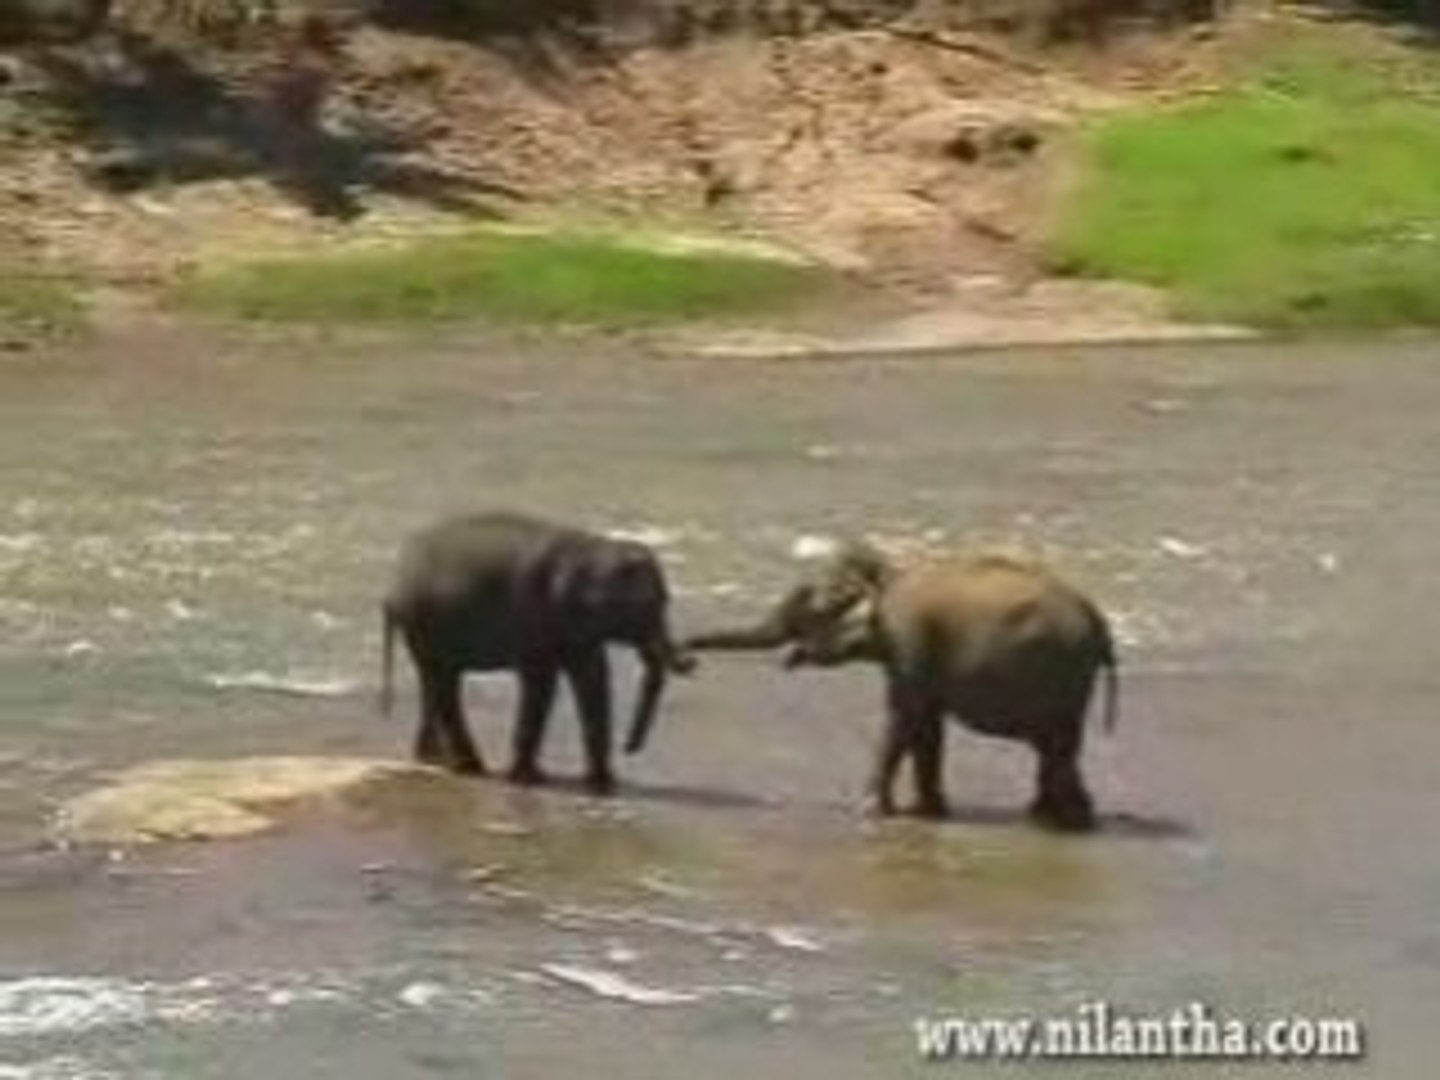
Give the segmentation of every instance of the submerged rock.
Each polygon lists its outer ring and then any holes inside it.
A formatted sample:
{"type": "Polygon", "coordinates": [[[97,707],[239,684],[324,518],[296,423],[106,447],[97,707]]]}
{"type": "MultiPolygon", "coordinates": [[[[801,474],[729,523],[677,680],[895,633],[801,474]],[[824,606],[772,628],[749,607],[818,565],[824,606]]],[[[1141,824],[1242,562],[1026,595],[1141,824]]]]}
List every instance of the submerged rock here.
{"type": "Polygon", "coordinates": [[[256,757],[217,761],[181,760],[155,762],[125,771],[107,785],[69,801],[59,810],[52,831],[56,840],[68,844],[136,845],[168,840],[210,840],[252,835],[274,827],[285,810],[299,804],[349,795],[378,782],[434,774],[431,769],[382,759],[307,757],[256,757]]]}

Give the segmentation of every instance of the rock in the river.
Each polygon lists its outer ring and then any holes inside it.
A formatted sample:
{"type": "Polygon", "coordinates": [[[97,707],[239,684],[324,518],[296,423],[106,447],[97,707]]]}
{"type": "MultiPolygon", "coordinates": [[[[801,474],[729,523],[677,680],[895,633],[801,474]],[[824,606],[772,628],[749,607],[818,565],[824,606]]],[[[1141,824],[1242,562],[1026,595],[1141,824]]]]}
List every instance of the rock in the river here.
{"type": "Polygon", "coordinates": [[[156,762],[125,771],[108,785],[75,798],[62,807],[53,826],[54,837],[64,844],[134,845],[166,840],[210,840],[249,835],[272,828],[287,807],[352,794],[377,782],[432,774],[432,770],[396,761],[321,757],[259,757],[228,760],[180,760],[156,762]]]}

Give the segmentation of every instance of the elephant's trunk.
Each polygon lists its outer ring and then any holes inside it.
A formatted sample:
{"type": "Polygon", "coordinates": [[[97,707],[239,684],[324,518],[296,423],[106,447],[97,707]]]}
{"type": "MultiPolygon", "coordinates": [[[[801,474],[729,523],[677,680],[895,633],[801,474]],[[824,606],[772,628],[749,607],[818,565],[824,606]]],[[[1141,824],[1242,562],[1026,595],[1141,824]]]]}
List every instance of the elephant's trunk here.
{"type": "Polygon", "coordinates": [[[795,639],[788,610],[782,605],[760,622],[749,627],[704,633],[685,639],[686,648],[708,651],[759,651],[772,649],[791,642],[795,639]]]}
{"type": "Polygon", "coordinates": [[[694,657],[685,649],[676,645],[671,639],[667,630],[663,628],[639,649],[643,672],[630,730],[624,746],[626,754],[636,754],[645,746],[657,715],[660,701],[670,672],[686,676],[697,666],[694,657]]]}

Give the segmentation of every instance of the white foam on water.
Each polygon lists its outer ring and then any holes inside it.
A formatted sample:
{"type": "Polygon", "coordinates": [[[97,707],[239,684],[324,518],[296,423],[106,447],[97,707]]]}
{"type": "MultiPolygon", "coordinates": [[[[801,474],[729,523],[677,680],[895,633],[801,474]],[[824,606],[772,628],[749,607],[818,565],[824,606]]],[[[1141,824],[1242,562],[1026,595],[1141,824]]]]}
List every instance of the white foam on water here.
{"type": "Polygon", "coordinates": [[[676,882],[659,872],[651,872],[639,876],[636,880],[640,886],[651,892],[664,897],[684,899],[699,898],[708,895],[702,890],[676,882]]]}
{"type": "Polygon", "coordinates": [[[1204,546],[1173,536],[1166,535],[1158,538],[1155,545],[1165,553],[1177,558],[1188,559],[1196,559],[1205,556],[1208,552],[1204,546]]]}
{"type": "Polygon", "coordinates": [[[497,995],[493,990],[474,986],[468,987],[442,984],[434,981],[419,980],[407,984],[395,993],[395,1000],[409,1008],[419,1011],[426,1011],[441,1007],[451,1010],[482,1006],[493,1003],[497,995]]]}
{"type": "MultiPolygon", "coordinates": [[[[152,982],[113,977],[43,975],[0,981],[0,1046],[7,1039],[71,1039],[80,1034],[149,1024],[200,1025],[255,1022],[270,1019],[283,1010],[318,1006],[363,1007],[368,1001],[389,998],[414,1009],[467,1008],[492,1003],[496,994],[489,988],[444,985],[438,982],[414,979],[377,996],[366,988],[364,973],[294,972],[251,978],[232,976],[200,976],[173,982],[152,982]]],[[[60,1065],[73,1059],[48,1058],[28,1065],[0,1064],[0,1079],[51,1080],[109,1075],[80,1069],[64,1072],[60,1065]]]]}
{"type": "Polygon", "coordinates": [[[786,926],[775,926],[764,929],[764,936],[777,946],[788,950],[809,953],[819,953],[824,951],[824,946],[814,934],[802,928],[786,926]]]}
{"type": "MultiPolygon", "coordinates": [[[[355,997],[356,988],[351,980],[313,972],[275,976],[230,987],[226,995],[228,1011],[251,1017],[262,1015],[263,1010],[257,1012],[257,1006],[262,1005],[270,1010],[283,1010],[298,1006],[348,1002],[355,997]],[[243,1007],[236,1009],[235,998],[245,999],[243,1007]]],[[[210,980],[201,978],[185,985],[192,986],[199,984],[210,985],[210,980]]]]}
{"type": "Polygon", "coordinates": [[[198,612],[183,600],[179,598],[172,598],[166,602],[165,608],[168,615],[176,621],[189,621],[194,619],[198,616],[198,612]]]}
{"type": "Polygon", "coordinates": [[[619,526],[607,529],[605,535],[613,539],[637,542],[650,547],[659,548],[672,547],[682,539],[685,531],[681,529],[642,523],[632,526],[619,526]]]}
{"type": "Polygon", "coordinates": [[[743,584],[736,581],[728,580],[714,583],[704,587],[701,591],[706,595],[720,598],[744,595],[748,592],[743,584]]]}
{"type": "Polygon", "coordinates": [[[684,600],[702,597],[722,599],[751,595],[751,590],[741,583],[733,579],[704,585],[676,585],[672,587],[672,594],[678,599],[684,600]]]}
{"type": "Polygon", "coordinates": [[[240,538],[236,534],[221,530],[204,530],[167,528],[158,530],[149,536],[150,543],[166,547],[188,547],[206,545],[228,545],[238,543],[240,538]]]}
{"type": "Polygon", "coordinates": [[[122,980],[92,977],[37,976],[0,982],[0,1038],[77,1033],[94,1029],[140,1023],[149,1012],[143,987],[122,980]]]}
{"type": "Polygon", "coordinates": [[[613,964],[622,965],[634,964],[640,957],[640,952],[620,941],[612,941],[607,944],[605,952],[606,960],[613,964]]]}
{"type": "Polygon", "coordinates": [[[833,537],[814,534],[802,534],[793,541],[790,551],[792,559],[805,561],[829,558],[835,555],[839,549],[839,542],[833,537]]]}
{"type": "Polygon", "coordinates": [[[426,1009],[448,996],[446,988],[433,982],[415,982],[404,987],[397,995],[397,1000],[410,1007],[418,1009],[426,1009]]]}
{"type": "Polygon", "coordinates": [[[791,925],[760,925],[746,921],[730,922],[705,921],[666,914],[639,907],[600,908],[571,904],[559,904],[545,908],[545,915],[551,920],[572,929],[592,929],[602,926],[628,926],[663,931],[702,941],[720,950],[721,959],[731,961],[748,960],[753,954],[752,946],[764,944],[795,953],[818,954],[827,950],[827,945],[819,933],[809,928],[791,925]]]}
{"type": "Polygon", "coordinates": [[[1158,614],[1148,611],[1111,610],[1108,616],[1117,645],[1124,649],[1155,648],[1178,645],[1178,636],[1172,627],[1158,614]]]}
{"type": "Polygon", "coordinates": [[[514,822],[494,820],[480,823],[479,828],[485,832],[495,835],[509,837],[524,837],[533,834],[535,830],[529,826],[514,822]]]}
{"type": "Polygon", "coordinates": [[[204,992],[210,984],[197,980],[167,985],[107,977],[45,975],[0,982],[0,1038],[64,1036],[100,1029],[129,1026],[150,1021],[185,1024],[210,1022],[223,1015],[220,996],[204,992]]]}
{"type": "Polygon", "coordinates": [[[237,673],[213,673],[205,676],[205,681],[214,689],[225,691],[238,690],[306,697],[341,697],[355,692],[359,685],[356,680],[339,677],[311,677],[289,674],[278,674],[257,670],[237,673]]]}
{"type": "Polygon", "coordinates": [[[119,1080],[119,1074],[75,1056],[64,1055],[23,1063],[0,1063],[0,1080],[119,1080]]]}
{"type": "Polygon", "coordinates": [[[702,999],[702,995],[696,992],[675,990],[641,984],[615,972],[569,964],[543,964],[539,970],[556,980],[585,990],[599,997],[639,1005],[670,1005],[694,1003],[702,999]]]}

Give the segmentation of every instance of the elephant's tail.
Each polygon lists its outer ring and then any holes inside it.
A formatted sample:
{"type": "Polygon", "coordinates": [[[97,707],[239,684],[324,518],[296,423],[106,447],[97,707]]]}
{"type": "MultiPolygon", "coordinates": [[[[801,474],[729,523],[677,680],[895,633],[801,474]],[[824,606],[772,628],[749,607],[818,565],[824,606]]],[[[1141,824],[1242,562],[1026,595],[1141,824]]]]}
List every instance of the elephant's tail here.
{"type": "Polygon", "coordinates": [[[1116,661],[1113,652],[1102,664],[1105,680],[1105,708],[1103,722],[1105,730],[1109,733],[1115,731],[1118,716],[1119,681],[1116,661]]]}
{"type": "Polygon", "coordinates": [[[396,630],[396,619],[388,603],[382,606],[382,676],[379,706],[383,716],[389,717],[392,711],[394,698],[393,685],[394,663],[393,659],[396,630]]]}
{"type": "Polygon", "coordinates": [[[1106,620],[1100,617],[1098,623],[1102,633],[1100,663],[1105,678],[1105,705],[1103,717],[1104,728],[1109,733],[1115,730],[1118,718],[1119,694],[1118,664],[1113,635],[1106,620]]]}

